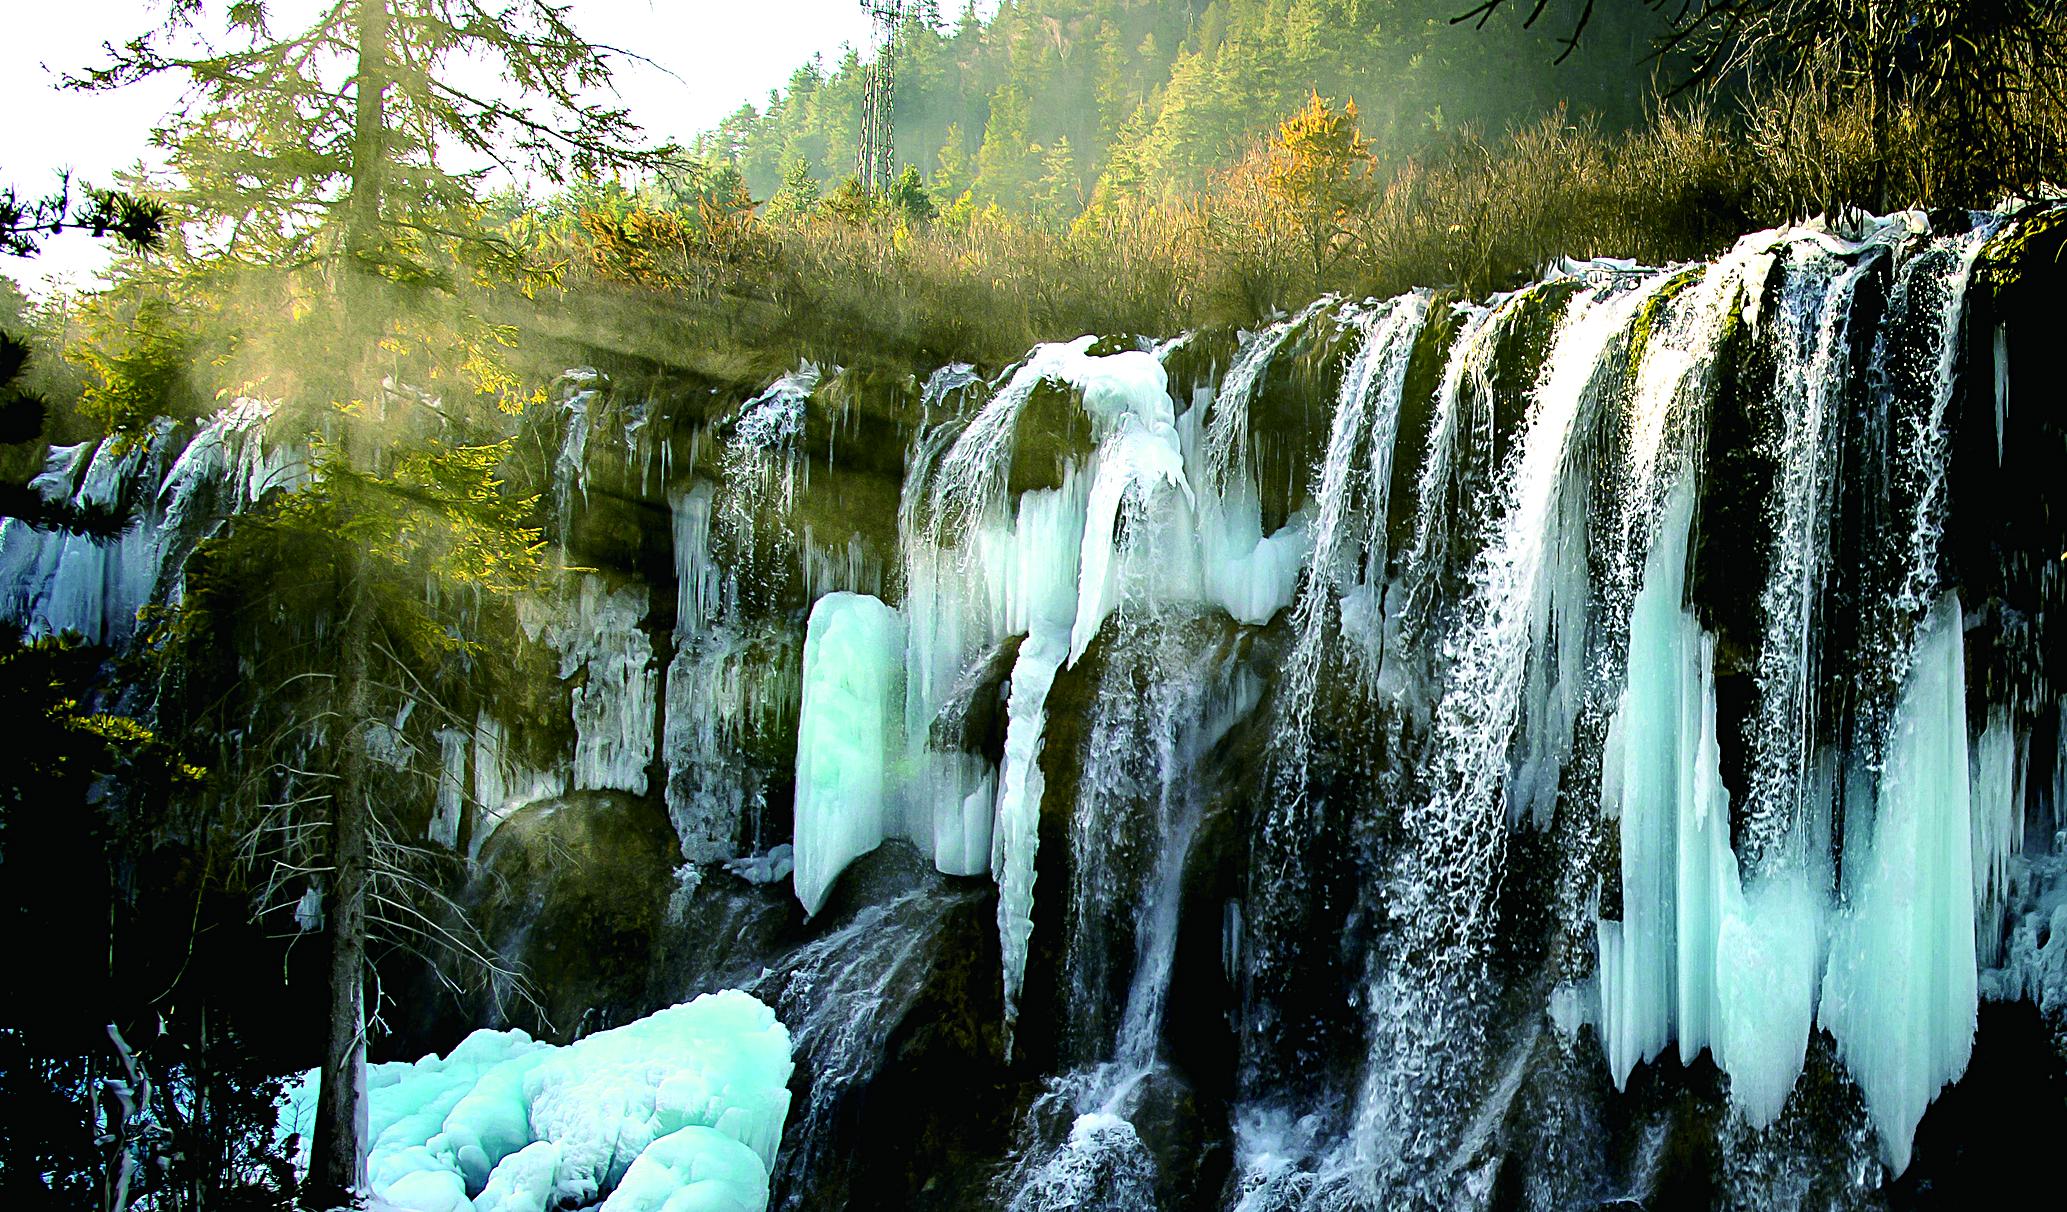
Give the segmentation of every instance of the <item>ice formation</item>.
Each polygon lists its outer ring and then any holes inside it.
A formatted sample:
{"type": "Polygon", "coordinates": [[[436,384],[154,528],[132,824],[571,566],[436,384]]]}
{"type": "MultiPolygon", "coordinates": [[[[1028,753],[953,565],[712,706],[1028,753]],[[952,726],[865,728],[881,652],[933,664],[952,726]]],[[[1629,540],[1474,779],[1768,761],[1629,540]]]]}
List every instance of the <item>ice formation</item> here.
{"type": "MultiPolygon", "coordinates": [[[[790,1037],[771,1010],[744,991],[716,992],[558,1048],[532,1039],[521,1031],[476,1031],[445,1056],[369,1066],[369,1180],[374,1196],[408,1212],[536,1212],[597,1205],[618,1212],[761,1212],[789,1104],[790,1037]]],[[[311,1130],[318,1081],[312,1071],[291,1088],[280,1130],[305,1135],[311,1130]]]]}
{"type": "Polygon", "coordinates": [[[1956,594],[1948,593],[1930,610],[1903,689],[1868,837],[1846,848],[1844,877],[1851,904],[1834,925],[1819,1017],[1865,1096],[1883,1156],[1896,1173],[1907,1167],[1915,1127],[1938,1090],[1963,1072],[1972,1049],[1978,1004],[1963,618],[1956,594]]]}
{"type": "Polygon", "coordinates": [[[795,803],[794,888],[807,913],[817,913],[834,879],[847,864],[897,833],[894,759],[901,744],[899,707],[902,697],[904,626],[896,611],[874,597],[840,592],[820,599],[812,609],[804,652],[803,694],[798,736],[795,803]]]}
{"type": "Polygon", "coordinates": [[[1603,761],[1602,811],[1621,824],[1622,919],[1600,922],[1601,1029],[1611,1075],[1620,1086],[1638,1061],[1651,1059],[1676,1037],[1681,1061],[1691,1061],[1714,1036],[1716,951],[1726,865],[1734,883],[1734,859],[1729,850],[1729,802],[1720,780],[1713,679],[1713,642],[1682,603],[1693,494],[1683,487],[1668,505],[1636,599],[1631,625],[1626,689],[1609,729],[1603,761]]]}
{"type": "Polygon", "coordinates": [[[651,642],[639,626],[647,611],[644,591],[631,586],[610,587],[596,574],[580,574],[563,594],[544,600],[527,600],[522,616],[528,632],[560,653],[559,677],[569,683],[576,742],[570,773],[572,790],[616,790],[639,793],[646,789],[647,770],[652,758],[657,689],[651,642]]]}
{"type": "Polygon", "coordinates": [[[142,434],[52,448],[44,469],[29,486],[45,499],[89,510],[113,510],[128,516],[129,524],[112,540],[34,528],[18,518],[0,519],[0,615],[20,622],[31,635],[73,632],[89,643],[121,646],[135,634],[138,610],[155,602],[177,602],[181,596],[184,558],[223,519],[256,503],[268,490],[296,488],[306,475],[306,464],[292,446],[265,441],[263,424],[271,409],[258,401],[240,400],[205,420],[193,432],[163,420],[142,434]]]}
{"type": "MultiPolygon", "coordinates": [[[[1485,1163],[1544,1106],[1576,1154],[1609,1150],[1588,1094],[1650,1063],[1710,1055],[1727,1078],[1728,1140],[1774,1142],[1819,1026],[1861,1094],[1887,1168],[1899,1171],[1924,1108],[1965,1067],[1980,992],[2067,1015],[2067,783],[2056,690],[1993,663],[2043,626],[2041,604],[1943,577],[1986,562],[1961,475],[2015,466],[2027,431],[2008,394],[2009,324],[1963,336],[1971,272],[2001,220],[1983,215],[1945,235],[1919,216],[1758,232],[1707,265],[1568,264],[1551,280],[1479,303],[1326,299],[1250,334],[1042,345],[992,381],[959,364],[880,395],[864,374],[802,366],[734,409],[646,411],[592,373],[572,375],[547,434],[562,539],[620,470],[668,532],[640,537],[640,571],[571,572],[521,608],[528,635],[556,651],[572,712],[545,732],[494,702],[457,728],[402,716],[368,732],[395,765],[422,762],[430,838],[480,857],[510,812],[573,791],[612,790],[664,801],[680,842],[674,905],[786,879],[813,916],[846,866],[887,839],[908,839],[939,871],[969,879],[930,902],[847,906],[768,976],[819,1042],[810,1131],[837,1140],[847,1097],[873,1074],[948,913],[993,879],[1005,1018],[1046,1003],[1027,973],[1037,881],[1056,906],[1066,1073],[1041,1098],[1057,1118],[1022,1137],[1020,1206],[1128,1198],[1159,1181],[1131,1100],[1162,1064],[1193,913],[1222,933],[1240,1206],[1425,1205],[1492,1179],[1485,1163]],[[1520,955],[1540,947],[1556,1047],[1536,1049],[1537,1015],[1509,1034],[1496,975],[1511,930],[1520,955]],[[865,534],[813,494],[873,458],[860,498],[898,511],[865,534]],[[1517,837],[1549,898],[1540,919],[1505,919],[1517,837]],[[1202,911],[1193,838],[1227,826],[1238,872],[1214,872],[1202,911]],[[1332,1048],[1347,1029],[1368,1051],[1314,1080],[1285,1059],[1332,1048]],[[1261,712],[1221,757],[1201,774],[1231,718],[1261,712]],[[1954,381],[1993,357],[1993,398],[1954,381]]],[[[776,1128],[683,1115],[600,1053],[483,1034],[444,1058],[376,1073],[376,1186],[404,1206],[532,1211],[572,1200],[624,1209],[760,1207],[776,1128]],[[593,1110],[629,1090],[647,1118],[602,1129],[593,1110]]],[[[244,405],[202,425],[54,451],[35,488],[52,500],[135,509],[139,526],[113,543],[0,527],[0,613],[119,646],[142,604],[177,601],[181,555],[222,517],[300,473],[244,405]]],[[[1627,1160],[1634,1183],[1664,1145],[1627,1160]]]]}

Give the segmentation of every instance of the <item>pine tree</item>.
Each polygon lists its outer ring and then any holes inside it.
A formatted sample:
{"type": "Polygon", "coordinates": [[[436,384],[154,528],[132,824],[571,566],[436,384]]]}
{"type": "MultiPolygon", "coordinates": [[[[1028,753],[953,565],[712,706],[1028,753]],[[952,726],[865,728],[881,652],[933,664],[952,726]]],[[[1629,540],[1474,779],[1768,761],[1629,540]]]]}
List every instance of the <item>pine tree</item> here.
{"type": "Polygon", "coordinates": [[[1074,154],[1069,138],[1061,135],[1040,151],[1041,176],[1034,190],[1033,201],[1035,216],[1051,226],[1065,226],[1084,209],[1083,182],[1077,168],[1074,154]]]}
{"type": "Polygon", "coordinates": [[[963,129],[958,122],[948,125],[946,136],[935,157],[936,167],[931,180],[932,187],[939,196],[950,198],[958,197],[969,189],[974,181],[963,129]]]}
{"type": "Polygon", "coordinates": [[[994,95],[976,161],[977,169],[972,186],[977,200],[1023,210],[1034,179],[1034,156],[1027,97],[1020,88],[1007,84],[994,95]]]}
{"type": "Polygon", "coordinates": [[[820,190],[807,162],[801,157],[793,157],[784,164],[781,187],[769,198],[765,214],[773,222],[793,221],[808,215],[818,207],[820,200],[820,190]]]}
{"type": "MultiPolygon", "coordinates": [[[[322,701],[288,711],[281,752],[246,755],[245,766],[269,764],[297,746],[307,752],[290,787],[253,778],[250,800],[272,827],[288,811],[291,837],[324,839],[279,861],[328,866],[325,915],[331,940],[330,997],[308,1200],[318,1207],[352,1200],[365,1184],[367,934],[379,922],[436,936],[445,927],[396,895],[397,863],[384,856],[383,779],[367,739],[407,698],[435,698],[423,678],[451,656],[449,634],[424,602],[425,577],[461,592],[506,593],[538,570],[537,538],[494,474],[503,446],[470,440],[469,398],[520,409],[528,396],[500,358],[511,334],[481,317],[472,299],[477,284],[527,273],[512,245],[483,229],[474,187],[491,164],[557,179],[650,161],[624,111],[590,102],[610,79],[607,52],[582,39],[552,0],[338,0],[296,32],[277,31],[265,0],[243,0],[227,9],[226,45],[195,35],[199,0],[176,0],[168,23],[128,43],[79,83],[103,88],[168,74],[190,83],[193,104],[158,134],[174,174],[158,194],[179,220],[170,259],[185,288],[215,303],[228,361],[251,390],[337,406],[312,410],[319,453],[313,482],[231,531],[209,558],[284,595],[314,586],[328,654],[322,701]],[[483,65],[497,70],[500,91],[475,89],[483,65]],[[452,167],[455,154],[478,158],[481,168],[452,167]]],[[[235,633],[243,590],[201,578],[181,628],[190,638],[235,633]]]]}
{"type": "Polygon", "coordinates": [[[1147,105],[1139,105],[1123,126],[1104,168],[1095,184],[1083,218],[1096,223],[1108,222],[1117,217],[1126,205],[1146,199],[1149,191],[1149,167],[1147,161],[1147,145],[1154,127],[1147,105]]]}
{"type": "Polygon", "coordinates": [[[895,179],[888,192],[888,202],[893,212],[909,226],[927,223],[937,216],[937,209],[923,182],[915,165],[907,165],[895,179]]]}

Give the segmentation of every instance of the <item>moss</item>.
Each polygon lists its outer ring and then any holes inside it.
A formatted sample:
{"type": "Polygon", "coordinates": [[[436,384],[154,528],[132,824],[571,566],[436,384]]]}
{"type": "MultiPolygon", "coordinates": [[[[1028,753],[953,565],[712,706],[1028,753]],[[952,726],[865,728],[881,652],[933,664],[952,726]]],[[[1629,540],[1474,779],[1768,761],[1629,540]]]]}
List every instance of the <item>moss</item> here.
{"type": "Polygon", "coordinates": [[[1026,491],[1060,487],[1067,465],[1086,465],[1095,449],[1090,417],[1082,407],[1080,393],[1066,385],[1045,380],[1037,385],[1022,407],[1015,425],[1007,490],[1013,498],[1026,491]]]}
{"type": "Polygon", "coordinates": [[[1309,476],[1325,456],[1343,371],[1361,340],[1361,327],[1345,322],[1344,308],[1339,304],[1321,309],[1287,336],[1256,385],[1248,410],[1246,439],[1261,496],[1264,532],[1274,531],[1309,498],[1309,476]]]}
{"type": "Polygon", "coordinates": [[[1144,351],[1152,348],[1153,340],[1136,334],[1120,332],[1098,336],[1087,351],[1090,356],[1103,357],[1125,352],[1144,351]]]}
{"type": "Polygon", "coordinates": [[[1975,265],[1974,282],[1993,301],[2003,305],[2041,297],[2048,301],[2057,298],[2057,286],[2067,260],[2067,207],[2048,206],[2028,209],[2020,213],[1985,244],[1975,265]]]}
{"type": "Polygon", "coordinates": [[[839,369],[826,376],[808,400],[800,448],[814,463],[901,482],[906,455],[919,420],[919,381],[910,375],[872,369],[839,369]]]}
{"type": "Polygon", "coordinates": [[[1587,287],[1584,278],[1568,276],[1526,287],[1507,308],[1492,360],[1491,380],[1495,452],[1506,451],[1525,417],[1552,344],[1572,301],[1587,287]]]}
{"type": "MultiPolygon", "coordinates": [[[[1629,361],[1632,377],[1639,371],[1650,339],[1658,322],[1682,295],[1702,281],[1707,271],[1706,265],[1693,265],[1675,274],[1642,304],[1632,325],[1629,352],[1629,361]]],[[[1741,317],[1742,305],[1739,299],[1731,308],[1737,317],[1741,317]]]]}
{"type": "Polygon", "coordinates": [[[1181,408],[1189,405],[1196,392],[1210,392],[1239,351],[1239,335],[1234,329],[1217,327],[1198,330],[1188,334],[1164,355],[1164,363],[1172,393],[1181,408]]]}
{"type": "Polygon", "coordinates": [[[1759,596],[1771,555],[1767,508],[1779,471],[1777,459],[1781,421],[1774,400],[1777,366],[1772,348],[1745,321],[1740,307],[1726,316],[1699,457],[1698,487],[1687,595],[1706,628],[1717,636],[1717,676],[1726,677],[1752,669],[1763,624],[1759,596]]]}
{"type": "Polygon", "coordinates": [[[1438,294],[1429,301],[1429,318],[1418,335],[1407,368],[1396,431],[1388,503],[1387,533],[1389,551],[1395,559],[1409,544],[1418,507],[1417,487],[1449,351],[1461,325],[1452,297],[1438,294]]]}
{"type": "Polygon", "coordinates": [[[2052,621],[2067,617],[2067,587],[2058,575],[2064,549],[2057,520],[2067,515],[2067,446],[2058,439],[2050,389],[2067,371],[2067,350],[2057,338],[2053,303],[2067,283],[2067,211],[2050,209],[1997,236],[1984,252],[1975,290],[1968,294],[1962,367],[1951,424],[1950,511],[1943,547],[1953,583],[1960,585],[1969,623],[1968,674],[1972,705],[2049,702],[2067,680],[2067,647],[2049,632],[2052,621]],[[1998,376],[2007,386],[2006,402],[1997,400],[1998,376]]]}

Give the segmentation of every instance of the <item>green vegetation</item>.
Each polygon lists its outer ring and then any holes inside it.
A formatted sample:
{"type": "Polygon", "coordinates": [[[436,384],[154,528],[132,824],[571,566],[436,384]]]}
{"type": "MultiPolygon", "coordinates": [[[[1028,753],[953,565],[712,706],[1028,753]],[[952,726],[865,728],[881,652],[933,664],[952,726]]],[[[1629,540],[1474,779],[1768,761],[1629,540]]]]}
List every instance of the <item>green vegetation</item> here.
{"type": "MultiPolygon", "coordinates": [[[[1225,0],[1180,5],[1128,0],[1005,0],[987,20],[971,5],[947,23],[934,5],[919,5],[898,39],[897,143],[900,159],[919,170],[946,205],[967,194],[977,211],[991,206],[1053,226],[1067,226],[1086,206],[1185,195],[1205,186],[1310,93],[1358,100],[1365,130],[1389,163],[1426,142],[1471,128],[1498,131],[1567,103],[1619,127],[1641,119],[1648,94],[1647,41],[1668,26],[1643,4],[1603,9],[1584,51],[1558,72],[1556,36],[1506,13],[1478,28],[1452,24],[1468,5],[1446,0],[1225,0]]],[[[699,144],[703,155],[737,164],[755,198],[768,197],[799,165],[827,190],[854,170],[863,69],[852,53],[838,64],[809,63],[762,106],[744,106],[699,144]]]]}
{"type": "Polygon", "coordinates": [[[167,211],[158,201],[141,199],[119,191],[82,188],[83,206],[75,199],[70,175],[62,175],[57,190],[42,198],[22,199],[12,187],[0,188],[0,253],[21,257],[35,256],[46,239],[70,231],[84,232],[96,237],[113,237],[133,248],[147,251],[156,248],[162,240],[167,211]]]}

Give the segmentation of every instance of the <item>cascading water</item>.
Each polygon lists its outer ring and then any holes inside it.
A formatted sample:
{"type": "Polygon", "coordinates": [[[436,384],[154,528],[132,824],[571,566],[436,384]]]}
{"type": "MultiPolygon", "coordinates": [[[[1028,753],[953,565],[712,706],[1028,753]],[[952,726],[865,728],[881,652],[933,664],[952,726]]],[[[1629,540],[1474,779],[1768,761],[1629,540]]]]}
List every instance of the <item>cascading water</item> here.
{"type": "Polygon", "coordinates": [[[1507,755],[1519,710],[1532,616],[1550,588],[1539,583],[1562,538],[1554,529],[1562,492],[1572,491],[1572,443],[1614,393],[1615,351],[1641,308],[1666,283],[1663,274],[1628,282],[1618,275],[1575,296],[1561,320],[1499,491],[1503,507],[1474,567],[1466,611],[1433,720],[1428,793],[1407,801],[1402,823],[1406,839],[1387,887],[1387,912],[1396,925],[1372,989],[1373,1063],[1358,1113],[1356,1144],[1375,1199],[1398,1200],[1444,1179],[1446,1135],[1432,1129],[1445,1118],[1433,1108],[1457,1092],[1430,1079],[1439,1072],[1470,1087],[1483,1054],[1486,955],[1504,850],[1507,809],[1502,797],[1507,755]]]}
{"type": "Polygon", "coordinates": [[[796,949],[749,986],[789,1024],[806,1089],[791,1109],[790,1146],[780,1156],[774,1176],[777,1207],[806,1209],[836,1198],[857,1166],[853,1142],[841,1139],[853,1111],[847,1101],[868,1084],[884,1062],[885,1045],[923,991],[923,977],[943,939],[947,920],[974,899],[970,892],[921,883],[862,909],[827,933],[796,949]]]}
{"type": "Polygon", "coordinates": [[[1115,617],[1092,701],[1069,826],[1072,880],[1063,968],[1072,1014],[1060,1027],[1076,1067],[1051,1081],[1028,1113],[1018,1159],[1002,1174],[1000,1195],[1014,1212],[1049,1212],[1066,1208],[1134,1209],[1155,1202],[1157,1167],[1133,1121],[1156,1076],[1184,896],[1184,881],[1205,810],[1195,769],[1209,748],[1254,707],[1260,686],[1238,665],[1226,639],[1202,621],[1163,617],[1138,606],[1115,617]],[[1060,1141],[1042,1138],[1065,1129],[1060,1141]]]}
{"type": "MultiPolygon", "coordinates": [[[[2051,222],[1905,215],[1757,233],[1704,265],[1567,264],[1541,282],[1477,304],[1432,293],[1316,304],[1250,333],[1046,344],[991,380],[960,364],[910,382],[817,365],[688,408],[660,392],[627,402],[601,374],[571,374],[542,424],[543,525],[577,557],[497,641],[538,648],[539,695],[485,704],[472,728],[402,716],[382,733],[394,761],[436,763],[422,817],[428,839],[492,867],[555,819],[608,811],[658,823],[673,874],[640,929],[697,931],[790,1025],[802,1065],[774,1188],[783,1207],[1003,1205],[1014,1209],[1548,1207],[1708,1196],[1743,1207],[1831,1199],[1882,1207],[1904,1170],[1944,1178],[1929,1108],[1990,1045],[1987,1002],[2020,1000],[2067,1039],[2067,747],[2052,619],[2067,605],[2041,480],[2062,469],[2057,423],[2028,402],[2051,353],[2002,302],[2051,222]],[[910,1119],[913,1179],[875,1154],[910,1119]],[[955,1115],[904,1105],[918,1073],[955,1115]],[[932,866],[887,884],[884,863],[932,866]]],[[[4,523],[0,609],[30,629],[120,648],[144,605],[177,605],[185,556],[221,522],[306,474],[250,404],[199,425],[53,452],[35,488],[53,502],[130,510],[137,524],[111,543],[4,523]]],[[[551,858],[515,870],[556,890],[583,878],[551,858]]],[[[607,961],[558,957],[553,978],[607,961]]]]}

